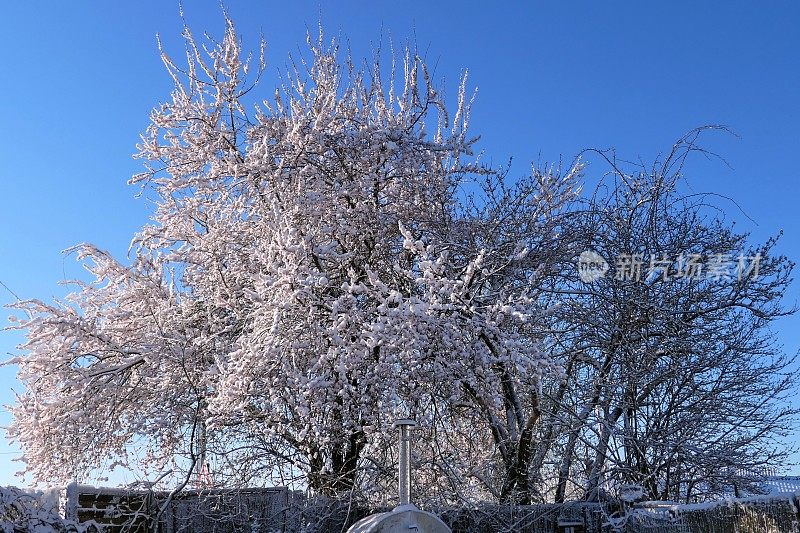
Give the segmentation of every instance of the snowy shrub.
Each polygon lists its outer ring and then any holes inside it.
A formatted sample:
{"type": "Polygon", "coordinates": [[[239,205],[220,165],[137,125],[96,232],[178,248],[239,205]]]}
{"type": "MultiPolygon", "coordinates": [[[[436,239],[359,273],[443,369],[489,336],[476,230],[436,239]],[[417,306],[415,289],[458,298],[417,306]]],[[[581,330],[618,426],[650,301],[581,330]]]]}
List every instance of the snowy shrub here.
{"type": "Polygon", "coordinates": [[[28,491],[13,487],[0,487],[0,530],[4,533],[42,533],[71,532],[75,533],[89,531],[85,527],[66,520],[59,516],[57,506],[47,499],[44,493],[37,491],[28,491]]]}

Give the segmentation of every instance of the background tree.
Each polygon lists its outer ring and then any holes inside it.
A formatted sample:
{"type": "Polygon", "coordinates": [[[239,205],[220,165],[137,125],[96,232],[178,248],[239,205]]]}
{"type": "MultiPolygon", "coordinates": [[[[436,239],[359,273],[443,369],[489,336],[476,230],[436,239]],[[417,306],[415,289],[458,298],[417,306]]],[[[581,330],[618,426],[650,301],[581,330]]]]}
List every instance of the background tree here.
{"type": "Polygon", "coordinates": [[[623,170],[624,164],[603,154],[613,171],[574,211],[571,223],[581,249],[594,251],[611,263],[609,272],[595,281],[580,280],[575,274],[560,275],[553,283],[553,299],[560,303],[553,353],[564,362],[565,380],[551,385],[542,448],[559,456],[554,499],[562,501],[571,494],[597,500],[603,487],[612,488],[622,483],[641,484],[652,499],[706,498],[744,487],[754,490],[766,467],[775,465],[788,454],[775,440],[790,430],[798,410],[786,402],[797,383],[789,369],[795,358],[785,358],[768,329],[775,319],[791,312],[780,305],[794,264],[773,252],[775,238],[755,248],[748,244],[748,235],[737,233],[712,202],[714,195],[682,193],[683,167],[689,154],[703,150],[696,144],[702,128],[679,140],[665,159],[648,168],[623,170]]]}

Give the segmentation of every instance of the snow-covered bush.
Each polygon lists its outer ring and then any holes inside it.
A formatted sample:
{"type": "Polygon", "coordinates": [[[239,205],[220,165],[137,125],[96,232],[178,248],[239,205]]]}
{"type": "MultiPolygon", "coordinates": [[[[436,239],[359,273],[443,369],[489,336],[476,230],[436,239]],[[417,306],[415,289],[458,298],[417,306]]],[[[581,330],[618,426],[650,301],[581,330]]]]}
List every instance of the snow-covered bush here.
{"type": "Polygon", "coordinates": [[[47,497],[44,493],[36,491],[28,491],[13,487],[0,487],[0,532],[6,533],[80,533],[87,531],[85,527],[64,519],[59,515],[57,504],[47,497]]]}

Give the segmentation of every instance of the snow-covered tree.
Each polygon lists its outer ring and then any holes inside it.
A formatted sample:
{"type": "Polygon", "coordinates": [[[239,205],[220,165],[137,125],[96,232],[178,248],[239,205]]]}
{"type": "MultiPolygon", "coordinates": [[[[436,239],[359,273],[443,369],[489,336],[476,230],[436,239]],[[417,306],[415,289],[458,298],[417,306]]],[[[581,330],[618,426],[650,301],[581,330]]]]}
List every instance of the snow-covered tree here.
{"type": "MultiPolygon", "coordinates": [[[[461,81],[454,115],[449,114],[421,59],[408,52],[387,76],[380,62],[362,68],[341,59],[336,45],[309,39],[309,57],[286,75],[286,83],[256,106],[250,106],[265,60],[245,61],[232,23],[228,20],[223,40],[206,50],[187,29],[185,67],[162,54],[175,86],[171,100],[155,108],[138,152],[148,170],[132,179],[157,198],[153,222],[135,235],[128,265],[87,244],[78,248],[94,280],[82,284],[63,302],[26,301],[16,305],[29,316],[17,326],[28,333],[18,371],[23,386],[9,434],[22,445],[28,469],[39,479],[55,482],[117,464],[142,467],[152,479],[172,469],[190,475],[210,460],[216,482],[232,485],[272,480],[288,483],[298,478],[320,494],[377,488],[392,470],[393,419],[412,416],[429,429],[420,450],[421,478],[446,474],[453,480],[476,480],[476,489],[508,499],[517,488],[527,495],[527,471],[543,375],[554,367],[538,348],[537,333],[543,310],[537,299],[535,277],[549,256],[540,249],[557,229],[552,221],[569,197],[578,168],[563,173],[535,171],[511,188],[502,175],[478,165],[471,151],[476,140],[467,133],[471,102],[461,81]],[[459,436],[459,443],[439,438],[437,431],[459,436]]],[[[445,498],[457,497],[461,489],[455,484],[445,498]]]]}

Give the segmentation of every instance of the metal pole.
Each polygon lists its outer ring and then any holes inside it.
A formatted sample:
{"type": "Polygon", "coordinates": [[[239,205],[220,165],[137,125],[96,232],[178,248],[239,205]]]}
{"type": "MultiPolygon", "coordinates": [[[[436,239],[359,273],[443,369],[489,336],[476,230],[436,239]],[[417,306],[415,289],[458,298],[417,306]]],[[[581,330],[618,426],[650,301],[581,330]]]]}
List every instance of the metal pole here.
{"type": "Polygon", "coordinates": [[[409,419],[401,419],[394,422],[393,427],[399,428],[399,474],[398,478],[399,484],[399,505],[406,505],[410,504],[410,491],[411,487],[410,468],[410,429],[416,426],[416,421],[409,419]]]}

